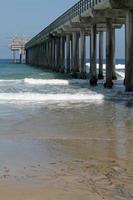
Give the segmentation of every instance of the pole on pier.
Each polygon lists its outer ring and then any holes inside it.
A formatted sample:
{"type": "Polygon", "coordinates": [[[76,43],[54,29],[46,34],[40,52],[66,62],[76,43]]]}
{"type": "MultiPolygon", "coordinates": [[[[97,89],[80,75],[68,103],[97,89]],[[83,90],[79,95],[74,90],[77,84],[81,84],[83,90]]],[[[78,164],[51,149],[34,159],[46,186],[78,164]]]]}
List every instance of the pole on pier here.
{"type": "Polygon", "coordinates": [[[71,68],[72,76],[73,78],[77,78],[77,73],[79,70],[79,38],[77,32],[73,32],[72,35],[72,59],[71,57],[72,61],[72,70],[71,68]]]}
{"type": "Polygon", "coordinates": [[[49,68],[49,41],[47,39],[46,44],[46,68],[49,68]]]}
{"type": "Polygon", "coordinates": [[[115,36],[115,28],[112,28],[112,35],[113,49],[113,53],[112,51],[113,55],[113,63],[112,76],[112,80],[116,80],[117,79],[116,72],[116,62],[115,51],[116,53],[115,46],[115,41],[116,43],[115,39],[116,41],[115,36]]]}
{"type": "Polygon", "coordinates": [[[23,62],[23,56],[21,52],[20,54],[20,64],[24,63],[23,62]]]}
{"type": "Polygon", "coordinates": [[[114,59],[114,51],[113,53],[114,49],[113,32],[112,23],[112,19],[110,18],[109,17],[106,21],[107,30],[106,31],[106,83],[103,85],[107,88],[111,89],[113,85],[112,78],[113,71],[114,59]]]}
{"type": "Polygon", "coordinates": [[[43,46],[44,50],[43,61],[44,67],[46,67],[46,42],[44,42],[43,46]]]}
{"type": "Polygon", "coordinates": [[[96,24],[94,24],[93,26],[92,24],[91,31],[91,39],[90,42],[91,40],[90,48],[91,46],[90,55],[90,85],[94,86],[97,85],[97,76],[96,61],[96,24]]]}
{"type": "Polygon", "coordinates": [[[81,56],[80,63],[81,73],[80,71],[81,75],[80,73],[80,78],[85,79],[86,77],[86,41],[85,32],[86,31],[82,30],[80,32],[80,39],[81,45],[80,43],[81,52],[80,50],[81,56]]]}
{"type": "Polygon", "coordinates": [[[53,37],[52,42],[52,68],[54,72],[55,64],[55,39],[53,37]]]}
{"type": "Polygon", "coordinates": [[[63,73],[64,73],[65,69],[65,38],[62,36],[61,35],[60,42],[60,72],[63,73]]]}
{"type": "Polygon", "coordinates": [[[27,49],[25,53],[25,63],[28,64],[29,64],[29,49],[27,49]]]}
{"type": "Polygon", "coordinates": [[[103,72],[103,32],[99,32],[99,71],[98,78],[99,80],[103,80],[104,79],[103,72]]]}
{"type": "Polygon", "coordinates": [[[126,91],[129,92],[133,92],[133,10],[128,10],[127,14],[126,23],[126,66],[125,77],[125,81],[126,91]]]}
{"type": "Polygon", "coordinates": [[[70,35],[66,35],[66,67],[67,73],[70,73],[70,35]]]}
{"type": "Polygon", "coordinates": [[[56,38],[55,52],[55,68],[56,72],[59,72],[60,66],[60,38],[56,38]]]}

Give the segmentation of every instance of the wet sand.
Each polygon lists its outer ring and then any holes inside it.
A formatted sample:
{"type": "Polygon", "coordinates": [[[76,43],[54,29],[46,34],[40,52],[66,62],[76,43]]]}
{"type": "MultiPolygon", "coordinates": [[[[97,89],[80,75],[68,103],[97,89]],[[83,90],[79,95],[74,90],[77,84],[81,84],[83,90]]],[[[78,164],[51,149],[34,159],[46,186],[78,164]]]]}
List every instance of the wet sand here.
{"type": "Polygon", "coordinates": [[[125,107],[124,103],[105,102],[104,104],[78,105],[52,105],[45,107],[41,106],[35,109],[29,106],[27,109],[19,108],[14,112],[19,114],[19,116],[11,115],[7,122],[7,115],[0,124],[0,139],[0,199],[5,200],[40,200],[44,199],[49,200],[100,200],[133,200],[133,143],[132,136],[133,126],[132,122],[133,118],[132,112],[132,108],[125,107]]]}

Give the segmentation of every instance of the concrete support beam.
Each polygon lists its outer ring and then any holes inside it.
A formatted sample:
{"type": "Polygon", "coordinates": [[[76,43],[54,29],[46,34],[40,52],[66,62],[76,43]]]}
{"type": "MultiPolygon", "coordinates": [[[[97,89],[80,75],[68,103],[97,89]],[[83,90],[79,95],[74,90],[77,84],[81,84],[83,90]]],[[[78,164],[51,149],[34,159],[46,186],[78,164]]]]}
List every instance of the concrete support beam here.
{"type": "Polygon", "coordinates": [[[129,92],[133,92],[133,10],[128,10],[127,14],[126,23],[126,66],[125,81],[126,91],[129,92]]]}
{"type": "Polygon", "coordinates": [[[94,86],[97,85],[97,76],[96,61],[96,25],[92,25],[91,30],[91,41],[90,48],[91,46],[90,55],[90,85],[94,86]]]}
{"type": "Polygon", "coordinates": [[[114,39],[113,34],[112,21],[109,17],[107,20],[107,25],[106,40],[106,80],[105,87],[111,89],[113,85],[112,78],[113,71],[114,61],[114,39]]]}
{"type": "Polygon", "coordinates": [[[43,66],[46,67],[46,46],[44,42],[42,46],[43,46],[43,66]]]}
{"type": "Polygon", "coordinates": [[[55,39],[53,37],[52,42],[52,69],[55,70],[55,39]]]}
{"type": "Polygon", "coordinates": [[[25,63],[28,64],[29,64],[29,49],[27,49],[25,55],[25,63]]]}
{"type": "Polygon", "coordinates": [[[79,70],[79,40],[78,33],[77,32],[73,32],[72,35],[72,59],[71,57],[72,61],[72,69],[71,70],[73,78],[77,78],[77,73],[79,70]]]}
{"type": "Polygon", "coordinates": [[[80,78],[85,79],[86,77],[86,41],[85,32],[86,31],[82,30],[80,32],[80,44],[81,42],[80,47],[80,51],[81,55],[80,62],[80,68],[81,72],[80,70],[81,75],[80,73],[80,78]]]}
{"type": "Polygon", "coordinates": [[[23,56],[21,52],[20,54],[20,64],[24,63],[23,62],[23,56]]]}
{"type": "Polygon", "coordinates": [[[99,70],[98,79],[101,80],[104,78],[103,73],[103,32],[99,32],[99,70]]]}
{"type": "Polygon", "coordinates": [[[59,68],[60,64],[60,38],[56,38],[55,51],[55,69],[58,73],[60,68],[60,66],[59,68]]]}
{"type": "Polygon", "coordinates": [[[116,72],[116,59],[115,55],[116,51],[115,48],[116,44],[115,46],[116,41],[115,32],[115,28],[113,28],[112,31],[113,32],[112,35],[113,49],[113,53],[112,51],[113,55],[113,63],[112,76],[112,80],[116,80],[117,79],[116,72]]]}
{"type": "Polygon", "coordinates": [[[68,35],[66,35],[66,69],[67,73],[70,73],[70,41],[71,37],[68,33],[68,35]]]}
{"type": "Polygon", "coordinates": [[[48,41],[46,41],[46,67],[48,68],[49,63],[48,62],[48,58],[49,54],[48,56],[49,46],[48,41]]]}
{"type": "Polygon", "coordinates": [[[49,67],[51,70],[52,66],[52,42],[53,41],[49,40],[49,67]]]}
{"type": "Polygon", "coordinates": [[[64,73],[65,69],[65,38],[62,36],[61,35],[60,42],[60,72],[63,73],[64,73]]]}

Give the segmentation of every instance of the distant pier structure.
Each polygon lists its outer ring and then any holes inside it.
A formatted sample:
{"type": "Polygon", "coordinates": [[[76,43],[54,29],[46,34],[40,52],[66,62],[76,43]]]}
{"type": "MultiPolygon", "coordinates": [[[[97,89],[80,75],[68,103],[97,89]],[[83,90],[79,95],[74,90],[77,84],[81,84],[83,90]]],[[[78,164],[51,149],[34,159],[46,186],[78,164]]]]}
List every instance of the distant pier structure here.
{"type": "Polygon", "coordinates": [[[38,34],[25,45],[26,53],[26,63],[38,66],[47,67],[52,70],[58,72],[62,72],[71,73],[72,77],[76,78],[78,74],[82,78],[86,78],[86,36],[90,37],[90,47],[89,45],[90,53],[89,57],[90,59],[90,85],[97,85],[98,79],[103,79],[103,53],[104,47],[106,51],[106,81],[104,86],[107,88],[113,88],[113,81],[116,77],[115,68],[116,61],[115,54],[115,47],[116,41],[115,34],[115,30],[125,25],[125,41],[122,41],[126,44],[125,47],[126,50],[125,55],[126,59],[125,76],[125,87],[127,92],[133,92],[133,0],[81,0],[73,6],[38,34]],[[96,66],[97,50],[97,46],[99,49],[99,69],[97,70],[96,66]],[[103,33],[106,33],[106,48],[104,46],[103,33]],[[99,34],[98,40],[96,39],[99,34]]]}
{"type": "Polygon", "coordinates": [[[11,50],[13,54],[13,63],[16,63],[17,61],[16,56],[16,52],[20,53],[19,54],[19,60],[21,65],[24,61],[25,57],[25,45],[29,40],[29,38],[21,37],[14,37],[12,40],[10,45],[9,46],[9,47],[11,50]]]}

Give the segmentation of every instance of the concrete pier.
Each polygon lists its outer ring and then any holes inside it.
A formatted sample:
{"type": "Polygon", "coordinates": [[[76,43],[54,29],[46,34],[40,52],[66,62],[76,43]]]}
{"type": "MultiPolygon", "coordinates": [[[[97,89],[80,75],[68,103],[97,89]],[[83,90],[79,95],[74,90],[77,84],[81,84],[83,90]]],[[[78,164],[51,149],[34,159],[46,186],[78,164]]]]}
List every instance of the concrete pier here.
{"type": "Polygon", "coordinates": [[[127,13],[126,24],[126,66],[125,81],[126,91],[129,92],[133,92],[133,10],[131,10],[129,9],[127,13]]]}
{"type": "Polygon", "coordinates": [[[72,61],[72,69],[71,70],[73,78],[77,78],[77,73],[79,70],[79,38],[77,32],[73,32],[72,37],[72,59],[71,57],[72,61]]]}
{"type": "Polygon", "coordinates": [[[107,25],[106,40],[106,80],[105,87],[108,88],[112,88],[113,84],[112,79],[113,70],[114,62],[114,48],[113,33],[112,23],[112,19],[108,18],[107,21],[107,25]]]}
{"type": "Polygon", "coordinates": [[[53,37],[52,42],[52,69],[54,72],[55,68],[55,39],[53,37]]]}
{"type": "Polygon", "coordinates": [[[80,78],[86,78],[86,35],[90,34],[90,85],[97,85],[97,79],[103,79],[103,52],[105,49],[104,45],[103,32],[105,32],[106,36],[106,81],[104,85],[107,88],[113,88],[113,80],[117,78],[115,70],[115,48],[116,44],[115,37],[115,30],[121,28],[123,24],[126,24],[126,68],[125,81],[126,91],[130,92],[133,91],[133,55],[132,51],[133,47],[133,0],[120,0],[122,1],[114,0],[90,0],[85,0],[87,1],[81,0],[76,4],[43,30],[32,39],[25,45],[26,55],[26,64],[38,65],[59,72],[65,72],[70,73],[72,78],[78,78],[80,72],[80,78]],[[97,58],[96,54],[97,50],[97,46],[96,42],[98,32],[99,34],[99,72],[96,66],[97,58]],[[41,44],[42,46],[40,50],[41,44]]]}
{"type": "Polygon", "coordinates": [[[90,85],[94,86],[97,85],[97,76],[96,61],[96,24],[94,24],[93,26],[92,24],[91,31],[91,37],[90,35],[91,39],[91,45],[90,43],[91,48],[90,53],[91,51],[90,56],[91,54],[90,61],[90,85]]]}
{"type": "Polygon", "coordinates": [[[80,61],[80,71],[81,69],[80,74],[80,78],[85,79],[86,77],[86,41],[85,32],[86,31],[82,30],[80,32],[80,44],[81,42],[80,47],[81,56],[80,61]]]}
{"type": "Polygon", "coordinates": [[[60,39],[60,67],[59,71],[62,73],[64,73],[65,69],[65,38],[62,36],[60,39]]]}
{"type": "Polygon", "coordinates": [[[66,69],[67,73],[70,73],[70,40],[71,38],[69,34],[67,35],[66,36],[66,69]]]}
{"type": "Polygon", "coordinates": [[[116,54],[115,56],[116,52],[116,48],[115,50],[116,46],[115,44],[116,44],[115,30],[115,28],[112,28],[112,35],[113,49],[112,51],[113,55],[113,62],[112,75],[112,80],[116,80],[117,79],[116,70],[116,54]]]}
{"type": "Polygon", "coordinates": [[[55,71],[58,72],[59,72],[60,68],[60,38],[57,37],[56,39],[55,50],[55,71]]]}
{"type": "Polygon", "coordinates": [[[99,70],[98,79],[101,80],[104,78],[103,73],[103,32],[99,32],[99,70]]]}

